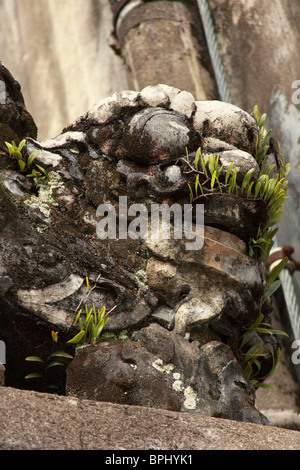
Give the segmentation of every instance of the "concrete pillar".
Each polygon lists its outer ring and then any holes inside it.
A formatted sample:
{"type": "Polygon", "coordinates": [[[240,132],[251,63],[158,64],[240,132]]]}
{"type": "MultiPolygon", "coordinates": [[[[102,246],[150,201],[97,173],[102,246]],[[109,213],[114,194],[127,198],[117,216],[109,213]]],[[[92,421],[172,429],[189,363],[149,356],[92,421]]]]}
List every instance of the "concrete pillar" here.
{"type": "Polygon", "coordinates": [[[210,63],[197,6],[192,2],[168,1],[127,1],[119,2],[115,0],[110,0],[111,5],[114,15],[115,34],[121,54],[127,66],[128,80],[131,89],[138,91],[146,86],[164,83],[192,93],[196,100],[217,99],[217,94],[213,71],[210,63]]]}

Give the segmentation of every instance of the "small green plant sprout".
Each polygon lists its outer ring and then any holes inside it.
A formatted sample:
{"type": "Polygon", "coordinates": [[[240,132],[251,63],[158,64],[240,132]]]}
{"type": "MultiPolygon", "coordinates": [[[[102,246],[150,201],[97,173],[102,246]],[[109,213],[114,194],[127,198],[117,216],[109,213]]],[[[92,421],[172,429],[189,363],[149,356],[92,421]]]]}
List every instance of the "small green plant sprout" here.
{"type": "Polygon", "coordinates": [[[246,174],[244,177],[241,187],[241,193],[247,197],[250,197],[251,195],[252,188],[254,183],[254,181],[251,182],[251,178],[255,169],[253,168],[251,168],[246,174]]]}
{"type": "Polygon", "coordinates": [[[188,182],[190,193],[190,202],[192,202],[198,197],[200,192],[202,196],[210,190],[212,193],[216,189],[219,194],[225,193],[239,195],[249,198],[253,196],[253,189],[254,181],[251,181],[252,176],[255,169],[251,168],[244,177],[240,188],[237,183],[237,168],[234,168],[234,163],[232,162],[228,167],[225,174],[223,168],[225,166],[219,164],[219,155],[209,154],[202,155],[200,147],[196,152],[195,157],[194,166],[191,165],[187,149],[187,159],[186,161],[190,170],[188,173],[194,173],[196,174],[194,190],[188,182]],[[202,182],[199,181],[201,177],[202,182]]]}
{"type": "Polygon", "coordinates": [[[23,159],[22,150],[26,142],[25,138],[17,145],[13,140],[12,143],[5,142],[6,146],[7,146],[10,157],[15,158],[17,161],[19,165],[21,171],[24,171],[26,164],[24,160],[23,159]]]}
{"type": "Polygon", "coordinates": [[[228,193],[230,194],[234,192],[237,196],[238,194],[237,177],[237,170],[235,167],[232,172],[232,173],[229,174],[228,187],[228,193]]]}
{"type": "Polygon", "coordinates": [[[80,328],[80,332],[77,334],[70,340],[66,343],[72,344],[85,343],[89,343],[94,345],[101,334],[103,329],[109,320],[106,314],[104,305],[100,310],[96,311],[94,303],[92,307],[90,310],[86,304],[85,306],[85,315],[82,319],[82,310],[80,309],[76,316],[74,325],[79,324],[80,328]]]}
{"type": "Polygon", "coordinates": [[[186,162],[188,165],[191,173],[195,173],[196,175],[194,191],[189,183],[188,184],[190,191],[190,201],[193,202],[199,195],[199,190],[203,196],[205,191],[209,190],[214,191],[215,186],[218,190],[218,192],[223,193],[222,185],[219,179],[224,165],[219,165],[219,156],[212,154],[206,154],[203,156],[201,149],[202,148],[198,148],[195,155],[194,166],[191,165],[188,151],[186,148],[187,158],[186,162]],[[202,183],[200,180],[201,177],[202,183]]]}
{"type": "Polygon", "coordinates": [[[266,167],[266,159],[270,144],[272,130],[266,131],[266,113],[261,116],[256,105],[253,112],[256,119],[258,128],[258,134],[256,138],[254,156],[261,169],[261,175],[252,187],[252,192],[255,198],[261,198],[266,202],[268,210],[268,219],[267,223],[259,227],[257,236],[249,241],[249,253],[251,257],[257,249],[261,252],[260,259],[265,265],[274,242],[274,237],[278,230],[278,225],[282,218],[284,212],[283,207],[284,203],[287,198],[286,194],[288,186],[287,178],[291,167],[290,163],[286,164],[285,160],[282,154],[279,142],[278,143],[278,151],[279,157],[277,162],[266,167]],[[276,168],[274,176],[270,177],[271,173],[276,168]]]}
{"type": "Polygon", "coordinates": [[[49,179],[48,170],[44,168],[36,163],[34,161],[40,152],[40,150],[31,153],[27,159],[27,163],[23,158],[22,151],[27,140],[23,139],[17,146],[13,140],[12,143],[5,142],[6,146],[7,146],[10,157],[11,157],[17,160],[19,167],[22,172],[27,170],[32,172],[26,175],[28,178],[32,177],[36,185],[39,185],[49,179]]]}
{"type": "Polygon", "coordinates": [[[255,156],[258,164],[261,166],[264,164],[269,147],[269,143],[272,135],[272,131],[271,129],[266,132],[266,121],[267,115],[264,113],[261,117],[257,105],[255,105],[254,108],[253,113],[256,119],[258,127],[258,133],[256,137],[255,148],[255,156]]]}
{"type": "MultiPolygon", "coordinates": [[[[261,343],[255,343],[245,352],[247,353],[242,352],[244,359],[244,363],[246,375],[251,384],[256,388],[260,387],[269,388],[273,388],[273,387],[264,383],[261,378],[258,381],[257,377],[261,370],[261,359],[271,353],[272,359],[272,367],[267,376],[263,378],[263,380],[268,379],[275,373],[278,367],[280,358],[280,348],[278,348],[275,357],[272,350],[268,353],[263,353],[261,343]]],[[[246,345],[258,334],[281,335],[288,336],[285,332],[276,329],[272,329],[270,324],[263,322],[264,318],[263,314],[260,315],[253,325],[248,328],[243,335],[240,347],[240,351],[244,351],[246,345]]],[[[263,303],[272,295],[273,295],[280,286],[282,282],[277,278],[288,261],[287,257],[281,260],[272,270],[266,282],[264,289],[263,303]]]]}
{"type": "MultiPolygon", "coordinates": [[[[90,309],[86,303],[85,306],[85,312],[82,316],[82,309],[80,309],[76,315],[74,324],[80,326],[80,331],[71,339],[66,343],[73,344],[83,344],[87,343],[95,345],[101,334],[103,329],[106,325],[109,320],[109,315],[114,308],[107,312],[104,305],[100,310],[96,310],[94,303],[90,309]]],[[[88,294],[88,296],[91,291],[89,283],[89,280],[86,276],[86,283],[88,294]]]]}
{"type": "Polygon", "coordinates": [[[268,277],[264,288],[264,293],[263,302],[264,302],[275,293],[280,286],[282,282],[278,278],[281,272],[285,267],[289,260],[288,257],[285,257],[273,268],[268,277]]]}
{"type": "Polygon", "coordinates": [[[31,177],[32,177],[35,184],[38,185],[39,185],[45,182],[50,179],[49,177],[48,170],[37,164],[36,163],[35,168],[33,168],[30,174],[26,175],[28,178],[31,177]]]}
{"type": "Polygon", "coordinates": [[[285,332],[276,329],[272,329],[270,324],[263,322],[264,318],[264,314],[260,314],[257,320],[247,329],[243,335],[240,348],[241,354],[244,358],[244,367],[247,378],[252,385],[256,388],[260,387],[267,388],[274,388],[262,381],[268,379],[274,375],[278,368],[281,350],[278,348],[275,356],[272,350],[266,354],[262,352],[263,348],[261,343],[256,343],[249,348],[246,352],[243,352],[248,343],[258,334],[279,335],[289,336],[285,332]],[[262,365],[262,358],[269,354],[271,354],[272,358],[272,367],[266,376],[258,378],[262,365]]]}
{"type": "Polygon", "coordinates": [[[38,372],[33,372],[25,376],[25,379],[38,379],[42,381],[43,389],[48,390],[57,390],[60,388],[55,384],[49,383],[49,379],[48,374],[50,369],[58,366],[65,367],[69,361],[73,359],[73,356],[63,351],[56,351],[55,348],[58,341],[58,332],[51,331],[51,336],[53,344],[52,352],[50,354],[45,360],[39,356],[28,356],[25,360],[29,362],[33,362],[37,364],[41,370],[38,372]]]}
{"type": "Polygon", "coordinates": [[[274,237],[278,230],[278,225],[282,219],[282,216],[284,212],[283,207],[284,203],[287,198],[286,193],[288,185],[286,178],[290,168],[289,164],[285,169],[281,169],[274,178],[269,178],[268,172],[260,176],[257,181],[255,186],[254,197],[264,199],[267,205],[268,220],[264,225],[259,227],[257,235],[255,239],[251,239],[249,243],[249,254],[253,256],[255,247],[261,251],[261,261],[266,262],[273,244],[274,237]]]}

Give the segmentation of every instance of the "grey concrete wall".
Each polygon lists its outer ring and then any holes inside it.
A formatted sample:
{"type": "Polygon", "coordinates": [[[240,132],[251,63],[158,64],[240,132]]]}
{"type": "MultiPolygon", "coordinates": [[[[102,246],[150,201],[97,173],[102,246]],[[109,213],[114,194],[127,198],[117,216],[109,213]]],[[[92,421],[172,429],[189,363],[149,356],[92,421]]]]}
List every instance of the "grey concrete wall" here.
{"type": "Polygon", "coordinates": [[[53,137],[59,133],[61,129],[87,110],[100,99],[109,96],[118,89],[127,89],[127,76],[121,59],[113,52],[108,43],[112,27],[110,6],[106,0],[0,0],[1,27],[0,32],[0,59],[21,85],[27,108],[34,118],[39,130],[39,140],[53,137]]]}

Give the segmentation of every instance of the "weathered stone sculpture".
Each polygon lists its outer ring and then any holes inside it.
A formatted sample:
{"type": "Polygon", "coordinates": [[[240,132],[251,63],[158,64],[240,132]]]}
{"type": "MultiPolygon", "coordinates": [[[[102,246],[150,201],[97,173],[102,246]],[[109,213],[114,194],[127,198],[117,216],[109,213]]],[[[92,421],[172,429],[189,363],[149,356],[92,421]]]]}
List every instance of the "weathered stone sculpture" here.
{"type": "MultiPolygon", "coordinates": [[[[255,394],[242,369],[238,349],[241,333],[260,315],[264,275],[256,258],[248,255],[248,243],[268,217],[265,201],[213,190],[203,183],[204,192],[196,201],[204,206],[204,239],[200,249],[186,249],[186,238],[153,238],[147,233],[139,235],[133,215],[128,213],[124,235],[124,219],[120,209],[126,197],[126,209],[136,204],[150,211],[152,204],[178,205],[182,210],[190,201],[190,186],[194,184],[195,172],[185,155],[187,148],[192,162],[199,147],[206,154],[218,155],[224,169],[219,183],[225,187],[224,177],[232,162],[237,170],[236,179],[238,185],[253,167],[253,182],[260,177],[260,168],[253,155],[257,128],[256,119],[234,106],[216,101],[196,102],[191,94],[165,85],[144,88],[141,92],[122,91],[100,102],[56,137],[41,143],[29,137],[26,143],[27,156],[39,150],[36,161],[49,171],[49,183],[36,186],[29,177],[20,174],[12,160],[3,157],[1,161],[1,275],[0,280],[1,304],[0,324],[8,355],[7,384],[19,385],[22,381],[24,360],[38,344],[48,340],[50,330],[58,330],[61,340],[68,340],[76,330],[74,324],[75,312],[85,293],[85,277],[95,286],[90,293],[89,302],[112,311],[101,342],[78,350],[67,371],[67,393],[85,398],[184,411],[197,411],[202,414],[246,421],[268,422],[254,407],[255,394]],[[101,239],[99,206],[105,209],[114,208],[117,218],[112,237],[101,239]]],[[[274,336],[260,339],[266,350],[275,352],[279,341],[274,336]]],[[[195,237],[201,228],[196,227],[192,233],[195,237]]]]}

